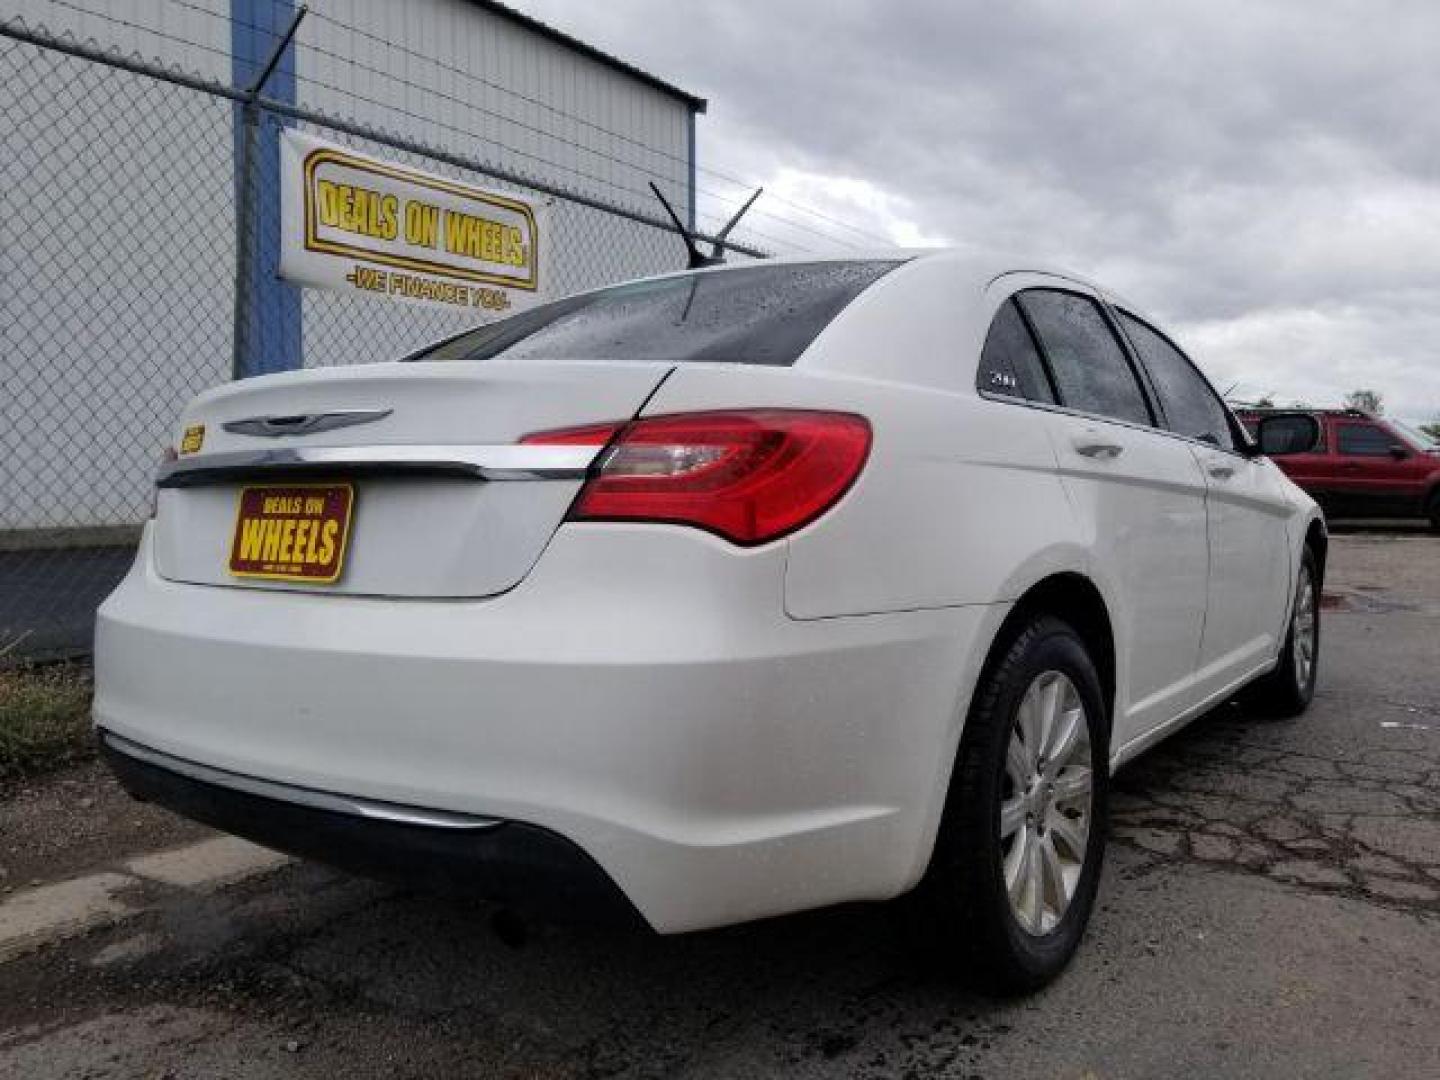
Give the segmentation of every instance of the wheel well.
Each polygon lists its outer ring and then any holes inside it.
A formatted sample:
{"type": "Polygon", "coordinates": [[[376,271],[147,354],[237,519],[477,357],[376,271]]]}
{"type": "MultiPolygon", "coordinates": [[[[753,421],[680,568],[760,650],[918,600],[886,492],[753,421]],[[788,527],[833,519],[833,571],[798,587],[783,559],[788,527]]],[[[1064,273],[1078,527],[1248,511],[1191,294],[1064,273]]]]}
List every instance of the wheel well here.
{"type": "Polygon", "coordinates": [[[1319,585],[1323,586],[1328,548],[1328,534],[1324,523],[1318,519],[1311,522],[1307,530],[1305,545],[1311,549],[1314,554],[1319,585]]]}
{"type": "Polygon", "coordinates": [[[1040,615],[1053,615],[1070,624],[1089,647],[1101,681],[1108,711],[1113,714],[1115,699],[1116,664],[1114,636],[1108,610],[1100,593],[1093,583],[1081,574],[1066,572],[1039,581],[1022,595],[1004,621],[987,658],[986,667],[999,660],[1010,643],[1032,619],[1040,615]]]}

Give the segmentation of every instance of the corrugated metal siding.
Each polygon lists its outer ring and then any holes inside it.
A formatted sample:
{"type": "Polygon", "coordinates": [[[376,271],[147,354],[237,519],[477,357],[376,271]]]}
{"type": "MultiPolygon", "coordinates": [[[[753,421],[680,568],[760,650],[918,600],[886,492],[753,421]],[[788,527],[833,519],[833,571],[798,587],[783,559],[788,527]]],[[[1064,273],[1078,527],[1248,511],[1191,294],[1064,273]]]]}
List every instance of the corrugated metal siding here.
{"type": "MultiPolygon", "coordinates": [[[[647,183],[654,178],[683,214],[688,204],[688,103],[466,0],[414,0],[403,5],[383,0],[315,0],[303,29],[297,69],[297,98],[303,105],[484,160],[490,164],[621,205],[658,211],[647,183]]],[[[546,247],[548,296],[660,270],[655,264],[636,263],[631,274],[616,274],[627,232],[645,228],[591,211],[552,207],[546,247]]],[[[304,297],[304,353],[307,366],[353,362],[354,329],[335,317],[332,298],[308,289],[304,297]]],[[[473,320],[465,314],[415,312],[374,331],[368,344],[398,354],[424,340],[455,332],[473,320]]],[[[457,175],[450,167],[410,161],[434,172],[457,175]]],[[[360,148],[395,160],[407,160],[382,148],[360,148]]],[[[393,304],[385,299],[358,298],[355,304],[393,304]]]]}
{"type": "MultiPolygon", "coordinates": [[[[314,0],[299,36],[299,103],[463,152],[590,194],[635,206],[652,206],[646,182],[654,178],[676,202],[688,207],[690,106],[662,90],[533,32],[498,13],[461,0],[314,0]]],[[[219,81],[230,82],[230,3],[226,0],[81,0],[74,8],[43,0],[6,0],[2,14],[22,18],[26,24],[162,62],[219,81]]]]}
{"type": "Polygon", "coordinates": [[[401,5],[389,0],[315,0],[310,23],[303,30],[298,75],[301,103],[387,128],[590,194],[633,206],[653,206],[646,182],[654,178],[676,201],[688,206],[688,105],[661,90],[538,35],[502,16],[461,0],[415,0],[401,5]]]}
{"type": "MultiPolygon", "coordinates": [[[[55,327],[54,334],[2,339],[14,386],[35,388],[0,411],[0,419],[23,439],[24,456],[11,456],[2,489],[22,497],[0,499],[0,529],[133,523],[145,515],[153,457],[169,439],[177,405],[195,390],[224,378],[229,369],[231,285],[234,257],[232,108],[228,102],[57,56],[64,93],[29,107],[44,131],[70,132],[86,153],[47,150],[47,168],[15,178],[6,193],[5,245],[13,257],[3,276],[43,277],[43,266],[71,267],[28,300],[26,326],[55,327]],[[125,185],[124,215],[98,216],[85,193],[95,191],[98,161],[125,185]],[[151,223],[144,235],[113,226],[97,244],[95,221],[151,223]],[[98,299],[78,313],[72,286],[78,274],[98,299]],[[185,310],[156,311],[157,295],[185,310]]],[[[300,34],[298,103],[481,158],[607,200],[654,210],[646,182],[656,176],[684,214],[688,184],[688,104],[464,0],[317,0],[300,34]]],[[[229,0],[78,0],[92,15],[40,0],[1,0],[0,15],[229,83],[231,30],[229,0]]],[[[622,232],[642,227],[584,210],[593,247],[552,248],[548,255],[565,270],[550,275],[572,289],[615,279],[622,232]]],[[[307,364],[347,362],[346,335],[333,318],[312,318],[325,300],[307,289],[304,303],[307,364]]],[[[4,145],[18,137],[18,123],[5,126],[4,145]]],[[[556,218],[580,215],[579,208],[556,207],[556,218]]],[[[637,262],[626,276],[657,269],[637,262]]],[[[21,88],[5,86],[12,103],[21,88]]]]}
{"type": "MultiPolygon", "coordinates": [[[[233,301],[233,143],[230,102],[52,52],[12,44],[0,80],[0,160],[29,162],[25,168],[4,168],[0,196],[0,279],[7,287],[0,309],[0,529],[129,524],[143,520],[149,503],[148,479],[185,400],[228,375],[233,301]]],[[[27,25],[176,66],[228,84],[230,29],[225,0],[195,0],[226,7],[224,18],[157,0],[83,0],[97,15],[32,0],[7,0],[2,14],[22,16],[27,25]]]]}
{"type": "Polygon", "coordinates": [[[76,7],[63,6],[47,0],[4,0],[0,12],[6,19],[16,15],[32,28],[42,27],[56,35],[69,33],[80,40],[91,40],[99,46],[180,67],[187,72],[226,83],[230,82],[230,6],[228,0],[184,0],[184,7],[173,0],[76,0],[76,7]]]}

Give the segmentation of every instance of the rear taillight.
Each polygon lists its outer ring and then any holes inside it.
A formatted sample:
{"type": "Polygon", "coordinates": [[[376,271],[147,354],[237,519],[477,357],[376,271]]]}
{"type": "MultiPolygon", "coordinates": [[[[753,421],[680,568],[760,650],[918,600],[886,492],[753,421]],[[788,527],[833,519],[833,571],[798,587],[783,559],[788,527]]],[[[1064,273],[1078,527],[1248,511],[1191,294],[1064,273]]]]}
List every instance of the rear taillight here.
{"type": "Polygon", "coordinates": [[[688,525],[708,530],[740,545],[757,545],[777,539],[811,522],[835,504],[859,475],[869,452],[872,431],[866,419],[852,414],[789,409],[750,409],[657,416],[622,425],[600,425],[527,435],[521,442],[534,445],[605,445],[567,517],[573,521],[642,521],[688,525]]]}
{"type": "MultiPolygon", "coordinates": [[[[152,485],[149,494],[149,508],[148,519],[154,519],[158,513],[158,486],[152,485]]],[[[178,460],[178,454],[174,447],[165,445],[160,456],[160,463],[162,467],[178,460]]]]}

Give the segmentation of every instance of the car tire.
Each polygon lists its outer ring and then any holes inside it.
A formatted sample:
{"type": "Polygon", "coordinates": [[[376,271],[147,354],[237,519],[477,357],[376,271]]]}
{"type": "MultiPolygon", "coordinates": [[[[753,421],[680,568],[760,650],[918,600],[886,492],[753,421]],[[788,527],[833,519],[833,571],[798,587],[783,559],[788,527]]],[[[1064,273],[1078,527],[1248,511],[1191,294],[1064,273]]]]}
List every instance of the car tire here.
{"type": "Polygon", "coordinates": [[[1321,583],[1314,551],[1307,545],[1304,550],[1293,599],[1287,635],[1277,666],[1249,689],[1242,700],[1259,711],[1283,718],[1298,716],[1307,710],[1314,696],[1319,667],[1321,583]]]}
{"type": "Polygon", "coordinates": [[[1440,531],[1440,491],[1436,491],[1431,497],[1427,505],[1427,514],[1432,530],[1440,531]]]}
{"type": "Polygon", "coordinates": [[[931,864],[917,894],[909,932],[930,955],[938,955],[984,992],[1010,996],[1037,990],[1060,974],[1077,948],[1092,911],[1101,872],[1108,822],[1109,716],[1097,671],[1082,639],[1068,623],[1051,616],[1039,616],[1020,629],[986,667],[969,710],[931,864]],[[1075,745],[1060,746],[1073,718],[1075,745]],[[1084,840],[1076,852],[1076,834],[1084,840]],[[1054,722],[1044,730],[1047,714],[1054,722]]]}

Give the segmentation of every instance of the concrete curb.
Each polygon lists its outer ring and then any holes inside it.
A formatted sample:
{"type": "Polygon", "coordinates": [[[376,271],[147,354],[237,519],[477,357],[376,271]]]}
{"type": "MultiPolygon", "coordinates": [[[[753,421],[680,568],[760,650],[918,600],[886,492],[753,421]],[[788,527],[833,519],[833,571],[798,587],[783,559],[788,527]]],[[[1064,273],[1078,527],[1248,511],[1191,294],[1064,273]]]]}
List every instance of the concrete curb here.
{"type": "Polygon", "coordinates": [[[278,870],[292,861],[286,856],[233,837],[218,837],[182,847],[139,856],[124,863],[121,871],[105,871],[70,880],[36,887],[17,893],[0,904],[0,965],[52,942],[83,934],[104,925],[122,922],[146,910],[123,897],[127,891],[149,882],[183,890],[204,893],[278,870]]]}

